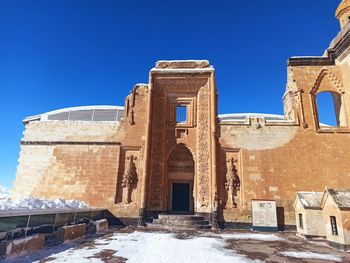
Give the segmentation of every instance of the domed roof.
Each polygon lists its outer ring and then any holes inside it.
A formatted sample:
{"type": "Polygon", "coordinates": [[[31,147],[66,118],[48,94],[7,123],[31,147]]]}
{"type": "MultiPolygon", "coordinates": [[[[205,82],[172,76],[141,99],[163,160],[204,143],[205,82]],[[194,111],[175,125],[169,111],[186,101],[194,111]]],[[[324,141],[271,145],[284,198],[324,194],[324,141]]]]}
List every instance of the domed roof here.
{"type": "Polygon", "coordinates": [[[350,8],[350,0],[343,0],[338,7],[336,11],[336,14],[335,14],[338,19],[339,14],[344,10],[347,8],[350,8]]]}

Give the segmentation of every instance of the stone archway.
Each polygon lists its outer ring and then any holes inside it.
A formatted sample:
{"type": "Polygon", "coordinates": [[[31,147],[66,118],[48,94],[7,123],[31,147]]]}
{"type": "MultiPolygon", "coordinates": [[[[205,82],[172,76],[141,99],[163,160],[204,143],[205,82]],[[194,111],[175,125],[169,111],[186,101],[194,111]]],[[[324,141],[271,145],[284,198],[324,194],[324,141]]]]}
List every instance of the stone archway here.
{"type": "Polygon", "coordinates": [[[168,202],[167,206],[169,212],[176,213],[192,214],[194,210],[194,195],[193,197],[195,167],[194,162],[193,156],[190,150],[183,144],[178,144],[171,152],[168,158],[167,166],[168,188],[168,202]]]}

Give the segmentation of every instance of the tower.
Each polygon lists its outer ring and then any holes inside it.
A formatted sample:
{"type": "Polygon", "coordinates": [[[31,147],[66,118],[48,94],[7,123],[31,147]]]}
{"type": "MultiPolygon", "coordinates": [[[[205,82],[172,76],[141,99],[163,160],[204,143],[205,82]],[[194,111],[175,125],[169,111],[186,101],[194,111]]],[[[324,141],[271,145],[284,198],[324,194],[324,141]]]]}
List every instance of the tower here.
{"type": "Polygon", "coordinates": [[[338,7],[335,15],[338,20],[339,20],[341,28],[343,29],[349,22],[350,24],[350,0],[343,0],[338,7]]]}
{"type": "Polygon", "coordinates": [[[149,150],[150,158],[148,166],[149,175],[148,208],[148,213],[164,212],[179,213],[199,213],[209,218],[215,207],[214,202],[216,192],[216,141],[217,127],[216,123],[217,109],[215,78],[214,68],[205,60],[189,60],[185,61],[159,61],[154,69],[150,71],[151,101],[149,144],[149,150]]]}

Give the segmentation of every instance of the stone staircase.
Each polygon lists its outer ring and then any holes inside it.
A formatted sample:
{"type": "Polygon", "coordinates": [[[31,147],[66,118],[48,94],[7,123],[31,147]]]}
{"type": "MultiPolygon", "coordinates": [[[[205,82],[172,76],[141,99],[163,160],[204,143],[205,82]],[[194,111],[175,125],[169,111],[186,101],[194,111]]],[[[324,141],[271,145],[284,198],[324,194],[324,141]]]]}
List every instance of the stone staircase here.
{"type": "Polygon", "coordinates": [[[181,215],[175,214],[177,215],[164,214],[160,214],[157,219],[153,219],[153,223],[148,223],[147,226],[148,228],[157,229],[167,229],[174,230],[178,229],[183,230],[191,230],[210,229],[211,225],[208,224],[210,223],[201,216],[195,215],[181,215]]]}

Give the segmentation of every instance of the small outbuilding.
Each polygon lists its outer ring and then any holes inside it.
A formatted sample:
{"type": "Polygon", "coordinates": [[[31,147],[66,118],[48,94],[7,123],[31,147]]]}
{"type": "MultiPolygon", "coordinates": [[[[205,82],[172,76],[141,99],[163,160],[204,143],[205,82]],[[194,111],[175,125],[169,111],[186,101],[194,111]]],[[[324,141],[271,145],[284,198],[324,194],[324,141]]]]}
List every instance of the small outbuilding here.
{"type": "Polygon", "coordinates": [[[297,233],[301,236],[307,238],[322,237],[326,237],[325,229],[323,225],[323,215],[321,206],[321,202],[324,192],[298,192],[296,196],[294,204],[295,210],[296,221],[297,233]]]}
{"type": "Polygon", "coordinates": [[[350,249],[350,190],[343,190],[327,189],[324,193],[321,202],[321,207],[323,211],[323,217],[325,228],[326,236],[330,246],[334,247],[339,249],[346,250],[350,249]]]}

